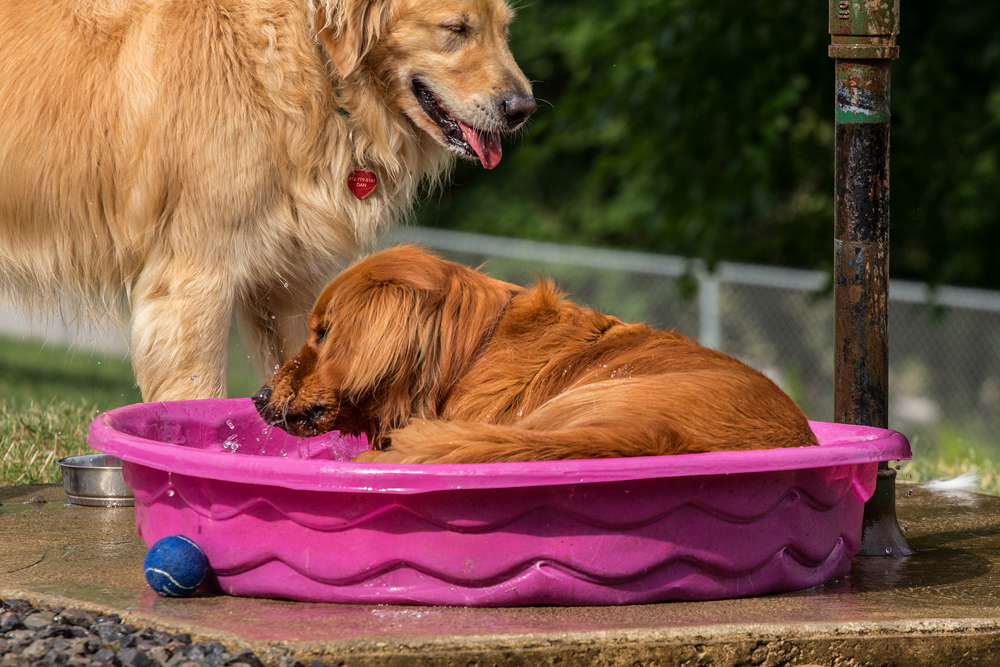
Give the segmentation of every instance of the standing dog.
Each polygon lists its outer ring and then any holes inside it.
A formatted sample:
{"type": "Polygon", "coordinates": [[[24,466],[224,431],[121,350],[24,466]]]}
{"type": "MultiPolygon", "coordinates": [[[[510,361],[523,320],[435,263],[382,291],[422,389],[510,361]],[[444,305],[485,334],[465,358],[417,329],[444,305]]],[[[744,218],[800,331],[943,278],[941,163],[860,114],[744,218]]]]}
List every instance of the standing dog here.
{"type": "Polygon", "coordinates": [[[310,334],[304,347],[253,398],[264,420],[302,437],[333,430],[368,434],[376,450],[360,456],[360,460],[412,463],[517,461],[654,455],[717,450],[764,449],[818,444],[804,416],[792,400],[764,375],[731,357],[702,346],[682,335],[633,324],[569,303],[546,281],[525,290],[405,245],[378,253],[347,269],[322,292],[310,319],[310,334]]]}
{"type": "Polygon", "coordinates": [[[0,0],[0,284],[27,306],[45,307],[68,295],[91,305],[131,307],[131,357],[145,401],[224,396],[228,329],[234,312],[262,370],[284,362],[302,343],[308,309],[336,266],[409,210],[420,185],[437,183],[454,154],[477,159],[488,169],[501,160],[500,133],[518,128],[536,107],[528,84],[505,44],[511,10],[497,0],[0,0]],[[371,186],[374,191],[352,193],[349,179],[371,186]]]}

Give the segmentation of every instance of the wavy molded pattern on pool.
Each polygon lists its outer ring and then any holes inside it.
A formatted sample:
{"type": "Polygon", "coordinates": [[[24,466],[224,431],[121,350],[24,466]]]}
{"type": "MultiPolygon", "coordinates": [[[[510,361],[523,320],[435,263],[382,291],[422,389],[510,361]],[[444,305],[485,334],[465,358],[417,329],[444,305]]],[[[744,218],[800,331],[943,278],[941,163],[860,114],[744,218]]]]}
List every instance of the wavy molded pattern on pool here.
{"type": "Polygon", "coordinates": [[[901,434],[883,429],[811,422],[821,447],[617,459],[458,465],[403,465],[348,462],[368,445],[364,439],[329,434],[302,440],[263,424],[248,398],[131,405],[98,416],[89,432],[90,446],[123,459],[125,476],[135,492],[137,529],[147,544],[179,532],[197,541],[207,554],[218,589],[233,595],[331,602],[493,606],[546,604],[597,605],[741,597],[813,587],[845,575],[859,547],[863,504],[874,491],[877,461],[910,458],[908,442],[901,434]]]}

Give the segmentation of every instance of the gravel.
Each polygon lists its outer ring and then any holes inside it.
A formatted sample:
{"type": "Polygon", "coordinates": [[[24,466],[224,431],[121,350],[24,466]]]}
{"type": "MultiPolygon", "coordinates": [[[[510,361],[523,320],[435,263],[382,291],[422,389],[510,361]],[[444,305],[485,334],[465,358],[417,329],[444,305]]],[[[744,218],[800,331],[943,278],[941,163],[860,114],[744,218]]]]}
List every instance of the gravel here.
{"type": "MultiPolygon", "coordinates": [[[[81,609],[36,609],[26,600],[0,599],[0,667],[265,667],[249,648],[231,652],[219,642],[193,642],[189,633],[172,634],[147,627],[142,629],[123,623],[117,614],[104,615],[81,609]]],[[[283,656],[278,667],[329,667],[318,661],[313,661],[307,665],[290,656],[283,656]]]]}

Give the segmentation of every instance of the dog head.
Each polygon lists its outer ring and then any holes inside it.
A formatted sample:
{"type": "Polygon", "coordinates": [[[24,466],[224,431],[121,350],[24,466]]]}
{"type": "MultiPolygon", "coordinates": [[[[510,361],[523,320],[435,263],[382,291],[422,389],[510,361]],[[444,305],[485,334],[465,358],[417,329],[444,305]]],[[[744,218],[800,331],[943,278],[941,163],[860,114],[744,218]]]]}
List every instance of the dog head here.
{"type": "Polygon", "coordinates": [[[342,78],[347,79],[360,69],[372,73],[375,85],[383,86],[400,111],[415,125],[447,149],[463,157],[478,159],[486,169],[492,169],[501,159],[500,133],[518,129],[537,107],[528,81],[519,69],[507,45],[507,31],[514,14],[503,0],[327,0],[319,11],[321,24],[320,38],[342,78]]]}
{"type": "Polygon", "coordinates": [[[348,268],[324,289],[311,314],[308,340],[297,356],[288,362],[252,397],[264,421],[304,438],[335,429],[350,434],[366,433],[375,447],[380,447],[388,432],[405,424],[412,416],[432,417],[447,398],[447,393],[474,360],[487,341],[512,294],[521,289],[409,246],[399,246],[376,254],[348,268]]]}

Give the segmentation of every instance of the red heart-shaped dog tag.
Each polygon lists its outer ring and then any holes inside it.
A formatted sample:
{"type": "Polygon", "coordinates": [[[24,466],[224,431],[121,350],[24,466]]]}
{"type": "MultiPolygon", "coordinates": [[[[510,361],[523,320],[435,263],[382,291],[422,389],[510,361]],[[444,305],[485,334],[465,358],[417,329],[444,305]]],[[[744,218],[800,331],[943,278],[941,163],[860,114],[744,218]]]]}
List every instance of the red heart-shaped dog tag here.
{"type": "Polygon", "coordinates": [[[351,172],[348,177],[348,186],[352,193],[361,201],[370,194],[375,188],[377,183],[377,179],[374,173],[362,169],[358,169],[351,172]]]}

